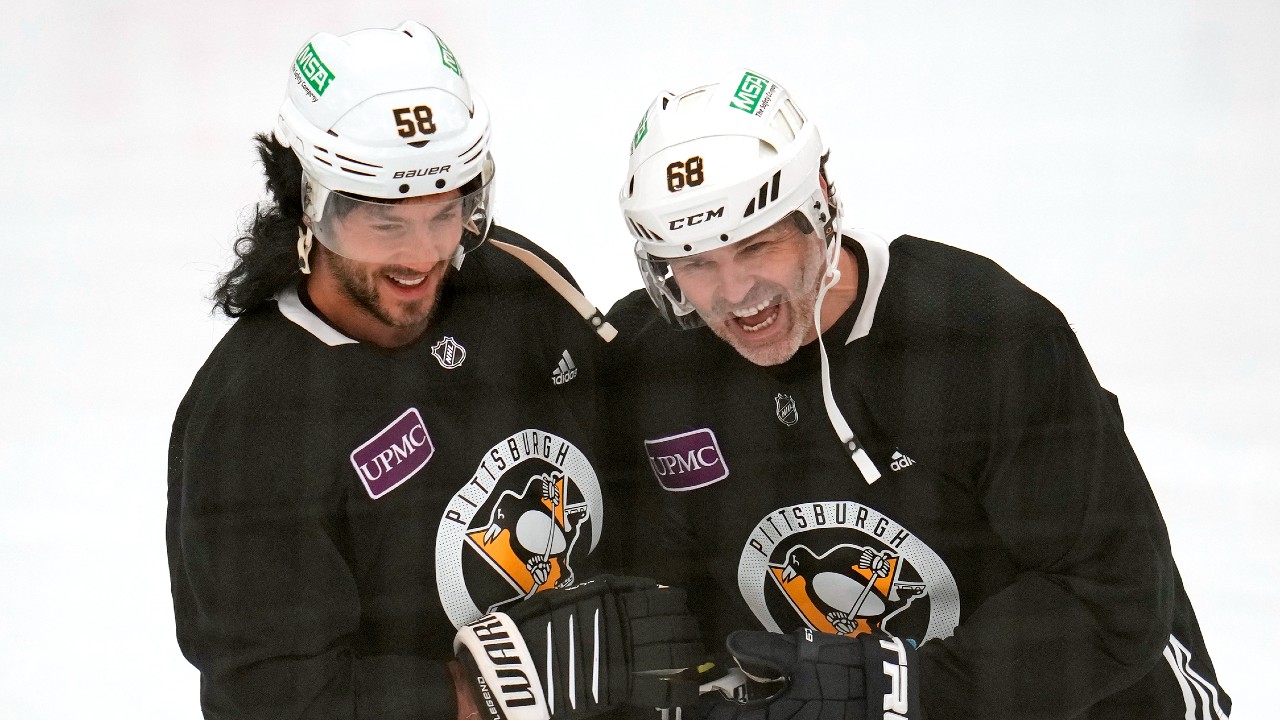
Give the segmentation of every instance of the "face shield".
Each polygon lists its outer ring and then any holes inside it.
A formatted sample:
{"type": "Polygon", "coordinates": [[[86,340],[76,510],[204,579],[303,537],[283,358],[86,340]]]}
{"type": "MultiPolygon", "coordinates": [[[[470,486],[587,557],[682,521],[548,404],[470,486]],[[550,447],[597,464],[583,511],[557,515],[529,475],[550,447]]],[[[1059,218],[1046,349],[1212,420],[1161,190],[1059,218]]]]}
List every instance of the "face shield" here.
{"type": "Polygon", "coordinates": [[[384,199],[359,196],[331,190],[304,173],[303,180],[304,209],[312,233],[325,247],[342,257],[361,262],[380,265],[426,266],[448,261],[459,264],[463,255],[483,243],[491,227],[491,173],[485,173],[457,190],[436,194],[396,199],[384,199]]]}
{"type": "Polygon", "coordinates": [[[762,339],[779,331],[772,326],[780,322],[789,326],[811,323],[812,308],[826,264],[826,243],[803,211],[797,209],[762,231],[736,242],[699,253],[669,258],[649,256],[638,243],[636,249],[637,261],[648,292],[658,307],[666,311],[668,321],[680,328],[707,326],[747,338],[758,334],[762,339]]]}

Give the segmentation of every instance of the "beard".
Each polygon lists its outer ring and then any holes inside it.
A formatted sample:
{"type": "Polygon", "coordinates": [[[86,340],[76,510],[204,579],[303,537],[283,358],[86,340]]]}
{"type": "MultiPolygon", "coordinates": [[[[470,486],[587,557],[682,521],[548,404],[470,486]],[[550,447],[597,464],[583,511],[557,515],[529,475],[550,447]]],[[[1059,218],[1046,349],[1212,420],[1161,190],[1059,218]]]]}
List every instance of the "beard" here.
{"type": "Polygon", "coordinates": [[[816,295],[810,294],[785,301],[777,306],[779,320],[787,324],[776,338],[767,344],[753,344],[736,329],[729,325],[736,320],[726,319],[709,325],[714,334],[729,344],[739,354],[753,364],[766,367],[783,364],[792,358],[803,344],[812,329],[811,325],[816,295]]]}
{"type": "Polygon", "coordinates": [[[756,365],[767,366],[781,365],[791,359],[806,342],[816,337],[814,317],[819,282],[826,265],[821,245],[816,243],[804,257],[793,278],[785,284],[762,282],[748,293],[744,302],[737,303],[737,307],[751,307],[762,299],[777,298],[775,324],[782,323],[780,328],[768,328],[770,340],[763,342],[753,342],[750,333],[741,327],[728,304],[716,301],[708,314],[700,314],[710,329],[744,358],[756,365]]]}
{"type": "Polygon", "coordinates": [[[425,327],[429,324],[438,305],[444,286],[444,275],[451,266],[444,261],[430,271],[423,282],[434,283],[434,288],[426,296],[414,301],[398,302],[383,296],[378,287],[380,277],[399,271],[414,272],[396,265],[374,265],[345,258],[324,248],[332,264],[333,272],[344,297],[381,323],[391,328],[402,330],[425,327]]]}

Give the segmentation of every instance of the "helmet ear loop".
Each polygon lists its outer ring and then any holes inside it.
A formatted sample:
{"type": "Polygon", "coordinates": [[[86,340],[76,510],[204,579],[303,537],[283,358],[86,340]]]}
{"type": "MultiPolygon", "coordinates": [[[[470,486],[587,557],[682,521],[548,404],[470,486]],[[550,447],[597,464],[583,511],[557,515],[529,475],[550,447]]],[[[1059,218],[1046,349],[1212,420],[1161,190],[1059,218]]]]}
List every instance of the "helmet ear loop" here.
{"type": "Polygon", "coordinates": [[[301,273],[305,275],[311,274],[311,268],[309,262],[309,255],[312,248],[313,240],[313,235],[309,225],[304,224],[298,228],[298,240],[297,245],[298,263],[298,267],[301,273]]]}
{"type": "Polygon", "coordinates": [[[840,275],[838,264],[840,248],[839,227],[840,204],[836,196],[836,188],[829,180],[825,171],[826,162],[829,156],[829,152],[821,157],[818,171],[820,188],[826,204],[826,211],[819,214],[819,219],[823,224],[823,234],[826,244],[827,275],[832,286],[839,281],[840,275]]]}

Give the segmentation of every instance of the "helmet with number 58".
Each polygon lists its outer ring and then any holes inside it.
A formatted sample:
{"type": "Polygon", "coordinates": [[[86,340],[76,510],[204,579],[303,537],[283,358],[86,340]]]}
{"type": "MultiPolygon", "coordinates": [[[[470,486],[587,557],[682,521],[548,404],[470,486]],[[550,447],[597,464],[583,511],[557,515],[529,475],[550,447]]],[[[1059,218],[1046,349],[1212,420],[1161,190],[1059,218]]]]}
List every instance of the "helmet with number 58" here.
{"type": "Polygon", "coordinates": [[[443,40],[427,27],[411,20],[391,29],[366,29],[342,35],[318,34],[299,50],[290,69],[287,97],[279,112],[276,139],[293,150],[303,169],[302,199],[306,225],[325,246],[339,255],[364,262],[390,262],[404,252],[405,243],[418,243],[413,251],[456,258],[484,241],[490,229],[493,162],[489,154],[490,126],[488,108],[470,88],[458,62],[443,40]]]}

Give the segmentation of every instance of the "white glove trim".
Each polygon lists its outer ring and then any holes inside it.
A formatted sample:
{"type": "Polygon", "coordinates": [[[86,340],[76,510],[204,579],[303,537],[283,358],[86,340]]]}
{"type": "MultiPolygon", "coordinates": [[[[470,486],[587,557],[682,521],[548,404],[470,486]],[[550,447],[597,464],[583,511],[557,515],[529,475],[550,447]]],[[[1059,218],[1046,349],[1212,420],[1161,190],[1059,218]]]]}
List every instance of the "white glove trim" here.
{"type": "Polygon", "coordinates": [[[495,701],[500,705],[503,714],[507,720],[550,720],[551,715],[542,692],[543,686],[533,658],[517,626],[505,613],[495,612],[461,628],[455,636],[453,645],[455,653],[463,646],[469,651],[495,701]]]}

